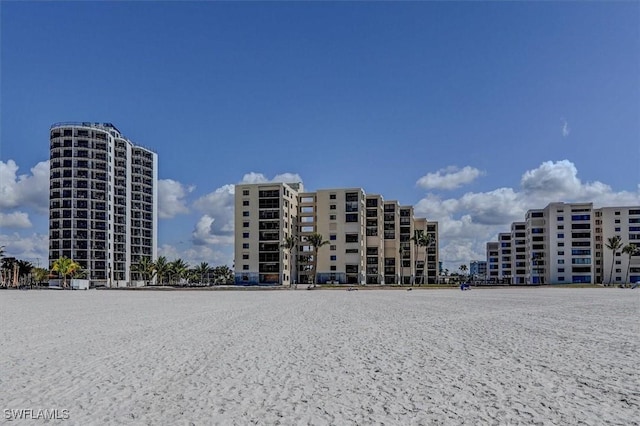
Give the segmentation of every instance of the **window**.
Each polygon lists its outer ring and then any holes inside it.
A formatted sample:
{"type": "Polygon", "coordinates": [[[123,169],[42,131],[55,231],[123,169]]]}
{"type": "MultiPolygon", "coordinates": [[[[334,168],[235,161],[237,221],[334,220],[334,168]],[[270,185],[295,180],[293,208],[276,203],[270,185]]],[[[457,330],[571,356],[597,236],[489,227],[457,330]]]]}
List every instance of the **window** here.
{"type": "Polygon", "coordinates": [[[249,249],[249,243],[243,243],[242,248],[245,249],[249,249]]]}
{"type": "Polygon", "coordinates": [[[346,222],[358,222],[358,214],[354,213],[349,213],[351,214],[346,214],[345,219],[346,222]]]}
{"type": "Polygon", "coordinates": [[[557,228],[558,230],[562,230],[564,229],[564,225],[558,225],[557,228]]]}
{"type": "Polygon", "coordinates": [[[557,236],[557,238],[564,238],[564,233],[558,233],[557,236]]]}
{"type": "Polygon", "coordinates": [[[331,234],[329,237],[329,239],[333,241],[337,240],[337,238],[336,234],[331,234]]]}
{"type": "Polygon", "coordinates": [[[245,222],[247,221],[243,222],[243,227],[245,228],[249,227],[249,222],[245,222]]]}
{"type": "Polygon", "coordinates": [[[336,206],[335,204],[331,204],[330,206],[330,210],[336,210],[336,206]]]}
{"type": "Polygon", "coordinates": [[[249,265],[244,264],[243,266],[243,270],[249,270],[249,265]]]}
{"type": "Polygon", "coordinates": [[[564,264],[564,260],[562,259],[558,259],[558,264],[564,264]]]}
{"type": "Polygon", "coordinates": [[[357,232],[356,234],[347,234],[345,235],[345,239],[346,243],[357,243],[359,239],[358,236],[357,232]]]}
{"type": "Polygon", "coordinates": [[[558,268],[558,273],[563,273],[565,272],[565,268],[558,268]]]}
{"type": "Polygon", "coordinates": [[[336,251],[337,247],[336,249],[336,245],[330,245],[330,251],[336,251]]]}
{"type": "Polygon", "coordinates": [[[243,217],[248,217],[249,215],[249,211],[243,211],[243,217]]]}
{"type": "Polygon", "coordinates": [[[336,198],[336,194],[334,193],[335,194],[330,194],[329,197],[330,200],[335,200],[336,198]]]}
{"type": "Polygon", "coordinates": [[[331,214],[329,217],[329,220],[334,221],[336,220],[336,216],[335,214],[331,214]]]}
{"type": "Polygon", "coordinates": [[[337,256],[335,255],[331,255],[330,258],[331,261],[335,261],[337,260],[337,256]]]}
{"type": "Polygon", "coordinates": [[[357,249],[347,249],[344,251],[348,254],[355,254],[359,253],[359,250],[357,249]]]}
{"type": "Polygon", "coordinates": [[[243,196],[249,196],[249,191],[248,189],[244,189],[242,193],[243,196]]]}
{"type": "Polygon", "coordinates": [[[249,258],[249,254],[243,254],[242,257],[243,255],[243,260],[248,260],[249,258]]]}
{"type": "Polygon", "coordinates": [[[331,271],[335,271],[337,270],[337,266],[335,265],[331,265],[330,268],[331,271]]]}
{"type": "Polygon", "coordinates": [[[243,200],[242,205],[245,206],[249,206],[249,200],[243,200]]]}
{"type": "Polygon", "coordinates": [[[621,228],[619,227],[615,227],[615,232],[620,232],[621,228]]]}
{"type": "Polygon", "coordinates": [[[249,232],[244,232],[243,234],[243,238],[249,238],[249,232]]]}
{"type": "Polygon", "coordinates": [[[564,255],[564,251],[559,251],[556,253],[560,256],[564,255]]]}
{"type": "Polygon", "coordinates": [[[565,280],[564,276],[558,276],[558,281],[563,281],[565,280]]]}

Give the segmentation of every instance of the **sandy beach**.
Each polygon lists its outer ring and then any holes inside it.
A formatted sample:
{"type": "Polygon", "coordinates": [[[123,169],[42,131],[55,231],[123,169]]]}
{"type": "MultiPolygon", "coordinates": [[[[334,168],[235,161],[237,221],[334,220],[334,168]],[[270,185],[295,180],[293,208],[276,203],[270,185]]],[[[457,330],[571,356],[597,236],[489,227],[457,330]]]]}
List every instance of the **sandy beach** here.
{"type": "Polygon", "coordinates": [[[317,425],[447,425],[470,424],[509,425],[638,425],[640,409],[640,291],[625,289],[578,289],[536,288],[479,290],[349,291],[154,292],[150,291],[0,291],[0,404],[2,423],[40,425],[44,420],[12,420],[9,410],[66,410],[68,419],[53,420],[47,424],[206,425],[212,424],[317,425]]]}

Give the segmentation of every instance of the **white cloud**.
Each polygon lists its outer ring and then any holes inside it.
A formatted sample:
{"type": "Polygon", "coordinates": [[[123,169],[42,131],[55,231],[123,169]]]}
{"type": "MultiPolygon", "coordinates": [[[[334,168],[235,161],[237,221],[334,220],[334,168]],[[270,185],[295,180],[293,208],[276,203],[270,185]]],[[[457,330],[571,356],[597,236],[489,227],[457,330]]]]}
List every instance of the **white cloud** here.
{"type": "Polygon", "coordinates": [[[302,182],[301,177],[297,174],[288,172],[277,175],[272,179],[266,178],[264,174],[251,172],[244,175],[242,179],[239,183],[244,183],[248,184],[259,183],[280,182],[287,183],[295,183],[302,182]]]}
{"type": "Polygon", "coordinates": [[[227,184],[206,195],[201,197],[194,202],[194,207],[204,213],[196,225],[192,235],[193,241],[196,245],[219,243],[226,241],[222,236],[232,236],[234,229],[234,199],[235,189],[234,185],[227,184]]]}
{"type": "Polygon", "coordinates": [[[222,265],[226,265],[232,268],[233,262],[233,254],[230,252],[226,252],[223,250],[215,250],[208,246],[193,246],[187,249],[178,248],[168,244],[163,244],[158,249],[159,256],[165,256],[169,262],[176,259],[182,259],[192,267],[198,266],[201,262],[205,262],[213,267],[222,265]]]}
{"type": "Polygon", "coordinates": [[[569,128],[568,123],[565,119],[562,119],[562,123],[563,123],[561,131],[562,132],[562,136],[566,138],[567,137],[569,136],[570,132],[571,129],[569,128]]]}
{"type": "Polygon", "coordinates": [[[429,173],[418,180],[417,185],[426,189],[454,189],[471,182],[483,174],[480,170],[469,166],[459,169],[453,165],[433,173],[429,173]]]}
{"type": "Polygon", "coordinates": [[[252,184],[257,183],[263,183],[268,182],[268,180],[264,175],[260,173],[251,172],[244,175],[240,183],[252,184]]]}
{"type": "Polygon", "coordinates": [[[48,268],[48,235],[34,233],[27,236],[23,236],[15,233],[10,235],[4,234],[0,235],[0,246],[5,246],[5,251],[4,255],[8,257],[15,257],[19,259],[31,262],[34,266],[38,266],[48,268]]]}
{"type": "Polygon", "coordinates": [[[4,213],[0,212],[0,228],[28,228],[32,227],[32,224],[27,213],[23,212],[16,211],[11,213],[4,213]]]}
{"type": "Polygon", "coordinates": [[[179,214],[185,214],[189,212],[186,196],[194,190],[194,186],[188,186],[171,179],[162,179],[158,181],[158,214],[159,218],[164,219],[172,218],[179,214]]]}
{"type": "Polygon", "coordinates": [[[49,201],[49,161],[38,162],[36,166],[30,169],[31,174],[24,174],[18,175],[19,166],[12,159],[6,162],[0,161],[0,209],[10,209],[18,207],[30,207],[34,208],[41,213],[47,213],[49,201]]]}
{"type": "Polygon", "coordinates": [[[192,239],[195,245],[202,245],[213,244],[226,245],[233,244],[234,238],[232,228],[230,232],[223,230],[225,235],[223,235],[214,227],[215,219],[205,213],[198,221],[192,234],[192,239]]]}
{"type": "Polygon", "coordinates": [[[527,171],[522,175],[520,191],[509,188],[500,188],[485,192],[469,192],[458,198],[443,199],[432,193],[428,194],[414,206],[417,216],[424,216],[439,223],[441,258],[449,268],[476,259],[485,259],[485,243],[493,240],[498,232],[508,232],[513,221],[523,221],[527,210],[537,208],[543,208],[551,202],[593,202],[595,207],[621,205],[640,205],[640,190],[636,193],[625,191],[615,192],[610,186],[600,182],[583,183],[578,177],[577,169],[573,163],[567,160],[554,162],[549,161],[532,170],[527,171]]]}
{"type": "MultiPolygon", "coordinates": [[[[192,240],[195,245],[206,245],[211,244],[232,246],[234,241],[233,234],[234,230],[235,188],[234,184],[226,184],[207,194],[197,199],[193,204],[195,208],[203,213],[194,227],[192,234],[192,240]]],[[[284,173],[277,175],[272,179],[269,179],[260,173],[251,172],[244,175],[240,183],[298,182],[302,182],[301,178],[298,174],[292,173],[284,173]]]]}
{"type": "Polygon", "coordinates": [[[294,183],[298,183],[302,182],[302,178],[297,174],[293,173],[285,173],[274,176],[274,178],[270,181],[273,182],[294,183]]]}

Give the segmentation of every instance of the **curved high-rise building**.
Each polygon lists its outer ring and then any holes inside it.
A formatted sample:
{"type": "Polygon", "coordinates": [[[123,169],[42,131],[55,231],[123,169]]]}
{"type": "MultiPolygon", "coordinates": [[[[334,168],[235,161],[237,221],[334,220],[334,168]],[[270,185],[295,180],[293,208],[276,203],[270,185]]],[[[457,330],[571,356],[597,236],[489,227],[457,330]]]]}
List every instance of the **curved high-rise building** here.
{"type": "Polygon", "coordinates": [[[65,122],[52,125],[50,131],[50,192],[49,221],[49,266],[63,255],[79,263],[93,285],[124,286],[142,278],[132,271],[132,266],[145,257],[155,260],[157,256],[157,154],[148,149],[136,145],[124,137],[112,123],[65,122]]]}

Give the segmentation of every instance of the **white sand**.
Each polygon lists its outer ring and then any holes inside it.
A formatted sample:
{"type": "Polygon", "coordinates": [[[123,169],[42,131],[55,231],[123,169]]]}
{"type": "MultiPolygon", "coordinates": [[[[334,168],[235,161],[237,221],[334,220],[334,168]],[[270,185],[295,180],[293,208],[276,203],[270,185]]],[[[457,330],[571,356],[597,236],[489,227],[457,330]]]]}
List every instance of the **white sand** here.
{"type": "MultiPolygon", "coordinates": [[[[0,291],[0,409],[68,409],[70,419],[63,424],[196,424],[261,424],[412,425],[448,424],[640,425],[640,290],[618,289],[534,289],[395,291],[252,291],[248,292],[52,291],[0,291]]],[[[43,424],[33,420],[11,424],[43,424]]]]}

